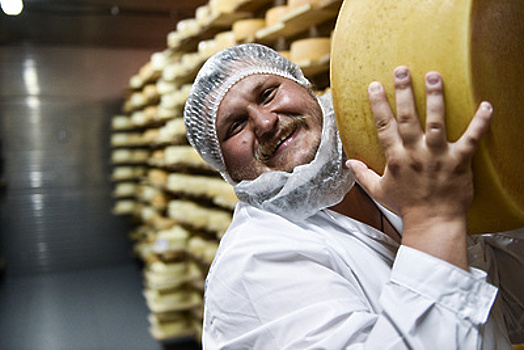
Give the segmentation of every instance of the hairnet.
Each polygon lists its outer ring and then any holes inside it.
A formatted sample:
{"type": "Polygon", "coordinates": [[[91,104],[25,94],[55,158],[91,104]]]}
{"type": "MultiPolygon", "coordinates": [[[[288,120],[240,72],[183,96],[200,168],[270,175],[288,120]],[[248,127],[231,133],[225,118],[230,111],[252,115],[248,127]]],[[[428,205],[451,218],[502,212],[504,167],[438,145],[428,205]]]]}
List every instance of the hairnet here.
{"type": "Polygon", "coordinates": [[[309,89],[312,85],[304,76],[300,68],[294,63],[285,58],[272,49],[259,44],[242,44],[222,51],[209,58],[199,72],[194,82],[185,105],[184,118],[189,142],[199,153],[206,162],[218,171],[230,184],[236,184],[228,174],[219,143],[215,126],[217,111],[224,96],[233,85],[247,76],[257,74],[275,74],[293,80],[302,86],[309,89]]]}

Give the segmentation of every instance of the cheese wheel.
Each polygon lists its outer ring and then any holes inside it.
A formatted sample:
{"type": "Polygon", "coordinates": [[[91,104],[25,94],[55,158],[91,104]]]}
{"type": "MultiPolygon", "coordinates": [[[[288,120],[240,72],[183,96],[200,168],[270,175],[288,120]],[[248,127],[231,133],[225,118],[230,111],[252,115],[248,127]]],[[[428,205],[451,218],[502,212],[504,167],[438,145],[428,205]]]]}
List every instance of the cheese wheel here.
{"type": "Polygon", "coordinates": [[[205,200],[210,201],[219,206],[224,208],[233,210],[238,202],[236,195],[232,186],[221,178],[217,177],[202,176],[177,173],[171,173],[168,177],[166,185],[166,189],[175,194],[181,194],[196,200],[205,200]]]}
{"type": "Polygon", "coordinates": [[[159,102],[160,98],[156,84],[156,83],[152,84],[145,85],[142,91],[143,96],[144,100],[144,104],[156,104],[159,102]]]}
{"type": "Polygon", "coordinates": [[[143,81],[141,77],[137,74],[131,77],[129,81],[129,87],[132,89],[139,89],[142,87],[143,83],[143,81]]]}
{"type": "Polygon", "coordinates": [[[115,181],[131,180],[135,180],[145,175],[146,173],[146,168],[141,166],[134,167],[130,166],[119,166],[113,168],[111,179],[115,181]]]}
{"type": "Polygon", "coordinates": [[[157,90],[160,95],[166,94],[175,91],[177,88],[177,84],[174,83],[161,78],[156,83],[157,90]]]}
{"type": "Polygon", "coordinates": [[[184,19],[179,21],[176,26],[177,32],[183,37],[181,38],[186,38],[192,36],[197,35],[200,30],[200,26],[198,22],[197,22],[195,18],[187,18],[189,19],[184,19]]]}
{"type": "Polygon", "coordinates": [[[317,5],[321,3],[323,1],[321,0],[288,0],[288,6],[292,8],[296,8],[309,4],[313,5],[317,5]]]}
{"type": "Polygon", "coordinates": [[[276,6],[271,8],[266,11],[265,18],[266,26],[269,27],[274,25],[280,22],[281,18],[285,15],[290,12],[291,8],[285,5],[281,5],[283,6],[276,6]]]}
{"type": "Polygon", "coordinates": [[[210,9],[212,14],[228,13],[232,13],[236,7],[237,7],[240,2],[239,0],[210,0],[209,3],[210,9]]]}
{"type": "Polygon", "coordinates": [[[180,44],[183,39],[184,39],[181,33],[175,30],[168,33],[167,38],[167,46],[170,48],[177,48],[180,44]]]}
{"type": "Polygon", "coordinates": [[[147,178],[152,184],[160,186],[164,186],[167,182],[168,176],[169,176],[168,172],[162,169],[155,168],[151,168],[148,172],[147,174],[147,178]]]}
{"type": "Polygon", "coordinates": [[[231,31],[224,31],[226,32],[222,32],[215,35],[215,40],[220,50],[222,50],[233,46],[236,45],[235,34],[231,31]]]}
{"type": "Polygon", "coordinates": [[[209,39],[207,40],[203,40],[199,42],[198,47],[198,51],[202,58],[206,59],[210,57],[214,54],[221,50],[217,43],[215,39],[209,39]]]}
{"type": "Polygon", "coordinates": [[[319,59],[324,56],[330,53],[331,43],[331,38],[308,38],[306,39],[297,40],[291,43],[290,48],[290,60],[296,63],[306,60],[312,60],[319,59]]]}
{"type": "Polygon", "coordinates": [[[160,130],[158,129],[147,129],[147,130],[143,132],[141,136],[142,140],[145,144],[152,144],[158,142],[158,140],[160,136],[160,130]]]}
{"type": "Polygon", "coordinates": [[[250,37],[254,36],[257,31],[265,27],[265,19],[256,19],[252,18],[250,19],[246,19],[238,20],[233,23],[232,30],[235,36],[235,40],[239,41],[244,40],[250,37]]]}
{"type": "Polygon", "coordinates": [[[176,220],[181,224],[197,230],[203,230],[209,232],[215,233],[221,238],[231,223],[232,215],[230,211],[204,206],[191,201],[181,200],[173,200],[169,202],[168,209],[168,216],[176,220]]]}
{"type": "Polygon", "coordinates": [[[206,26],[210,23],[212,14],[211,8],[210,7],[208,3],[207,5],[203,5],[196,8],[195,13],[195,18],[197,22],[201,27],[205,27],[206,26]]]}
{"type": "Polygon", "coordinates": [[[126,214],[132,214],[134,211],[136,206],[136,202],[133,200],[120,200],[116,201],[114,206],[113,209],[113,213],[117,215],[126,214]]]}
{"type": "Polygon", "coordinates": [[[170,146],[165,148],[165,162],[167,166],[178,167],[186,167],[198,169],[207,169],[211,170],[211,167],[205,162],[197,151],[191,146],[181,145],[183,146],[170,146]]]}
{"type": "Polygon", "coordinates": [[[156,149],[152,151],[150,156],[148,160],[148,164],[152,166],[162,167],[165,163],[165,153],[164,149],[156,149]]]}
{"type": "Polygon", "coordinates": [[[125,130],[133,128],[133,124],[129,116],[123,115],[114,115],[112,119],[111,125],[113,130],[125,130]]]}
{"type": "Polygon", "coordinates": [[[183,118],[178,118],[167,122],[164,126],[159,129],[159,135],[157,141],[161,143],[162,142],[182,143],[186,137],[186,133],[185,124],[183,118]]]}
{"type": "Polygon", "coordinates": [[[151,55],[151,65],[154,70],[160,70],[164,69],[171,59],[172,53],[170,50],[165,50],[161,52],[156,52],[151,55]]]}
{"type": "Polygon", "coordinates": [[[475,197],[468,216],[470,233],[499,232],[524,226],[524,139],[520,133],[524,117],[524,44],[524,0],[491,1],[487,0],[442,1],[422,0],[416,2],[408,0],[385,1],[346,0],[343,4],[335,27],[331,66],[331,83],[337,120],[345,150],[349,157],[361,159],[377,172],[383,172],[385,162],[383,152],[378,141],[367,95],[367,87],[374,79],[382,82],[387,90],[390,103],[394,105],[394,90],[392,82],[392,71],[398,64],[410,67],[419,112],[424,122],[425,110],[424,76],[427,71],[437,70],[444,76],[448,138],[453,142],[463,133],[481,101],[488,100],[494,105],[495,116],[489,132],[483,139],[473,160],[475,197]]]}
{"type": "Polygon", "coordinates": [[[115,188],[114,192],[114,196],[118,198],[127,197],[131,197],[135,196],[137,190],[137,186],[136,183],[132,182],[124,182],[116,185],[115,188]]]}
{"type": "Polygon", "coordinates": [[[111,139],[110,140],[111,146],[115,147],[130,146],[136,146],[143,145],[144,141],[142,137],[142,134],[138,132],[131,132],[127,133],[115,133],[111,135],[111,139]]]}

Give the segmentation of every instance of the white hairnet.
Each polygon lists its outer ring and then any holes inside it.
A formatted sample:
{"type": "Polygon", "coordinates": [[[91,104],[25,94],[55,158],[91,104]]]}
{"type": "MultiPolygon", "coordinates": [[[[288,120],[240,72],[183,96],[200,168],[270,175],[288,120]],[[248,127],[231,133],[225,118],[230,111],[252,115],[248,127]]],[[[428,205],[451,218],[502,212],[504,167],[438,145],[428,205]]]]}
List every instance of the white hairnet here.
{"type": "Polygon", "coordinates": [[[247,76],[257,74],[272,74],[288,78],[309,89],[312,85],[304,76],[300,68],[294,63],[285,58],[272,49],[259,44],[242,44],[222,51],[209,58],[199,72],[194,82],[185,105],[184,116],[188,139],[190,143],[200,154],[205,161],[219,172],[230,184],[236,184],[228,174],[219,143],[215,126],[217,111],[222,100],[229,89],[236,83],[247,76]]]}

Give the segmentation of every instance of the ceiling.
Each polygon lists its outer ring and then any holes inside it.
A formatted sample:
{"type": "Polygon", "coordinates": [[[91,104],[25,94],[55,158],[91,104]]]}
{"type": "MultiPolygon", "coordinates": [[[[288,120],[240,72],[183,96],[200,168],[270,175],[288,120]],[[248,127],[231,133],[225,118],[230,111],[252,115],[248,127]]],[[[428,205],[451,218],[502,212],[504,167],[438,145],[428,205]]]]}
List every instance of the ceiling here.
{"type": "Polygon", "coordinates": [[[165,48],[167,33],[175,28],[177,22],[182,19],[194,17],[196,8],[207,3],[207,0],[54,0],[25,0],[23,14],[13,17],[0,13],[0,45],[17,45],[24,44],[62,46],[92,46],[146,48],[165,48]]]}

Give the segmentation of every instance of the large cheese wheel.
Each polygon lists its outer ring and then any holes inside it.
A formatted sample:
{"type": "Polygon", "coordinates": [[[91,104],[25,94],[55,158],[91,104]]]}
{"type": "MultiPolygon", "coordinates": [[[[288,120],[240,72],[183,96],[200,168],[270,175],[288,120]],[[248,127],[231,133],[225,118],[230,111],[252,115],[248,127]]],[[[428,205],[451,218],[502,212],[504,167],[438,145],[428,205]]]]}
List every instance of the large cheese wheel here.
{"type": "Polygon", "coordinates": [[[392,81],[392,70],[399,65],[406,65],[411,69],[419,114],[423,120],[425,112],[424,75],[431,70],[441,71],[445,87],[448,136],[453,142],[464,132],[479,103],[484,99],[494,104],[495,116],[489,132],[484,138],[473,160],[475,196],[468,218],[470,233],[495,232],[524,227],[524,138],[522,134],[524,117],[524,0],[464,0],[460,1],[408,0],[345,0],[339,13],[333,38],[331,79],[336,115],[345,149],[350,157],[362,159],[377,172],[383,172],[384,156],[377,137],[367,95],[367,87],[371,81],[378,80],[387,88],[389,101],[394,105],[394,91],[392,81]]]}

